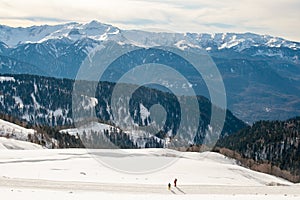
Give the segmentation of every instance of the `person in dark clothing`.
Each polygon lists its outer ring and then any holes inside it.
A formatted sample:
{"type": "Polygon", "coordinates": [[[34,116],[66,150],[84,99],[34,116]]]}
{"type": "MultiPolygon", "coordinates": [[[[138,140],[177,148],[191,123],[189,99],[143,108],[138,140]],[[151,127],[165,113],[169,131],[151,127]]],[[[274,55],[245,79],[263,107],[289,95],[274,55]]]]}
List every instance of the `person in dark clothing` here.
{"type": "Polygon", "coordinates": [[[174,187],[177,187],[177,178],[175,178],[174,183],[174,187]]]}
{"type": "Polygon", "coordinates": [[[169,182],[168,187],[169,191],[171,188],[171,184],[169,182]]]}

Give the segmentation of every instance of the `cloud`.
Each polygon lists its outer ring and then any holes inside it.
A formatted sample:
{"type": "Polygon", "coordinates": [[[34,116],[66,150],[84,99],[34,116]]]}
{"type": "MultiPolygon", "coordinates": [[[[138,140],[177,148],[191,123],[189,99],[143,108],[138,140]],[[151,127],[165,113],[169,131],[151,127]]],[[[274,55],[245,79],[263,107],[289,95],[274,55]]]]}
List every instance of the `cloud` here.
{"type": "Polygon", "coordinates": [[[149,25],[154,25],[160,23],[164,23],[164,21],[160,21],[148,19],[135,18],[137,19],[121,20],[115,20],[111,21],[114,23],[118,23],[132,25],[142,25],[140,26],[149,25]]]}
{"type": "Polygon", "coordinates": [[[208,24],[203,24],[209,27],[213,27],[224,28],[234,28],[235,26],[230,24],[218,23],[206,23],[208,24]]]}
{"type": "Polygon", "coordinates": [[[24,17],[6,17],[0,16],[0,19],[3,20],[21,20],[35,22],[47,21],[56,22],[65,22],[66,20],[66,19],[51,17],[42,17],[38,16],[24,17]]]}
{"type": "Polygon", "coordinates": [[[86,22],[96,19],[102,22],[112,24],[127,29],[147,29],[152,28],[161,29],[179,32],[250,32],[280,36],[300,41],[300,23],[298,22],[300,18],[300,1],[296,0],[243,0],[239,1],[233,0],[216,0],[212,1],[202,0],[188,0],[184,1],[176,0],[111,0],[107,1],[103,0],[53,0],[49,1],[31,0],[24,1],[14,0],[0,0],[0,24],[5,24],[15,26],[19,26],[48,23],[49,24],[54,24],[58,22],[67,22],[71,21],[86,22]]]}

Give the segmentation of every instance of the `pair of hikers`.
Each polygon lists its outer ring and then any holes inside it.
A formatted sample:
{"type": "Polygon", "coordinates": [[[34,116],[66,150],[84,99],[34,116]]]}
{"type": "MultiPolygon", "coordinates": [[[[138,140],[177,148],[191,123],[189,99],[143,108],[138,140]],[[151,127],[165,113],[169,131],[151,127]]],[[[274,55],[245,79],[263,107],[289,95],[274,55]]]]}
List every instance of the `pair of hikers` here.
{"type": "MultiPolygon", "coordinates": [[[[174,183],[174,187],[177,187],[177,178],[175,178],[174,183]]],[[[168,184],[168,188],[170,191],[171,187],[171,183],[168,184]]]]}

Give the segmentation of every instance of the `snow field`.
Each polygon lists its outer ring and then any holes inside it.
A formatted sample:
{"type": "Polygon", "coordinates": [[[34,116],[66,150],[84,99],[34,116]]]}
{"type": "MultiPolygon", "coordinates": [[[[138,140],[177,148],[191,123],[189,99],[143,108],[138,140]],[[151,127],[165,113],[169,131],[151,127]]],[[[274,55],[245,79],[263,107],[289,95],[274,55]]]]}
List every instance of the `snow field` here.
{"type": "MultiPolygon", "coordinates": [[[[300,185],[291,183],[276,177],[252,171],[237,165],[235,161],[219,154],[210,152],[202,153],[181,153],[167,149],[151,149],[117,150],[108,149],[104,150],[70,149],[64,149],[12,150],[2,149],[0,153],[0,187],[1,199],[18,199],[27,200],[42,199],[80,199],[107,199],[111,200],[118,199],[163,199],[167,200],[186,199],[209,199],[214,200],[241,199],[245,200],[256,199],[276,200],[287,199],[300,199],[300,185]],[[120,166],[125,165],[138,165],[145,160],[166,163],[172,160],[170,165],[150,173],[141,173],[137,174],[120,172],[108,167],[110,163],[101,163],[104,161],[119,162],[120,166]],[[173,181],[177,177],[178,188],[173,187],[173,181]],[[171,190],[166,189],[169,181],[172,185],[171,190]],[[281,186],[267,186],[272,184],[281,186]],[[106,156],[109,160],[102,159],[106,156]]],[[[23,149],[32,149],[35,144],[22,142],[23,149]],[[27,143],[25,148],[23,143],[27,143]]],[[[15,148],[20,141],[10,140],[15,148]]],[[[2,144],[9,144],[5,140],[2,144]]]]}

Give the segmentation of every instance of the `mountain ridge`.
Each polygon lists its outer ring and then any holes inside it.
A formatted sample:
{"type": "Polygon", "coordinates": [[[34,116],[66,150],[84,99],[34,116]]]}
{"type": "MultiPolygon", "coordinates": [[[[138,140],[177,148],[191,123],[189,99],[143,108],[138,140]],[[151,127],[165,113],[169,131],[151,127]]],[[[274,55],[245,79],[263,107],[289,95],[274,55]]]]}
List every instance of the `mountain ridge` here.
{"type": "MultiPolygon", "coordinates": [[[[132,33],[148,35],[163,35],[172,36],[180,42],[179,38],[188,38],[188,42],[193,39],[199,42],[206,42],[208,43],[212,41],[217,45],[219,50],[225,48],[231,48],[239,45],[243,42],[243,46],[238,47],[242,50],[250,46],[263,44],[263,46],[274,47],[287,47],[295,50],[300,49],[300,42],[285,39],[281,37],[277,37],[265,34],[262,35],[250,32],[238,33],[229,32],[223,33],[201,33],[189,32],[183,33],[159,32],[155,32],[139,30],[123,30],[109,24],[103,23],[94,20],[88,23],[82,23],[72,22],[55,25],[44,25],[24,27],[12,27],[4,25],[0,25],[0,34],[1,32],[0,40],[10,47],[15,47],[21,44],[36,43],[41,43],[51,39],[57,39],[68,38],[74,41],[85,38],[93,39],[99,41],[110,40],[110,39],[114,40],[116,38],[109,38],[108,35],[121,35],[121,37],[128,36],[130,37],[132,33]],[[7,33],[14,33],[13,36],[8,36],[7,33]]],[[[202,47],[204,49],[209,50],[210,47],[202,47]]],[[[197,46],[201,48],[202,45],[197,46]]]]}
{"type": "MultiPolygon", "coordinates": [[[[61,78],[75,79],[82,62],[89,57],[91,52],[106,43],[118,45],[121,49],[125,44],[145,49],[155,46],[171,46],[180,49],[185,52],[194,51],[201,49],[205,50],[215,63],[222,76],[227,94],[228,108],[233,111],[236,116],[249,123],[261,120],[287,119],[300,114],[300,43],[290,41],[277,37],[247,33],[242,34],[232,33],[207,34],[191,33],[162,33],[128,30],[122,30],[108,24],[93,21],[86,24],[72,23],[62,24],[55,26],[34,26],[26,28],[12,28],[5,26],[0,27],[0,74],[30,74],[61,78]],[[35,38],[31,44],[27,42],[35,38]],[[21,31],[14,35],[14,31],[21,31]],[[20,33],[27,30],[26,34],[20,33]]],[[[197,90],[203,93],[197,94],[209,98],[209,94],[199,86],[204,82],[200,78],[197,90]]],[[[188,78],[194,78],[194,74],[188,74],[188,78]]],[[[116,69],[113,73],[121,73],[116,69]]],[[[161,55],[158,59],[165,59],[161,55]]]]}

